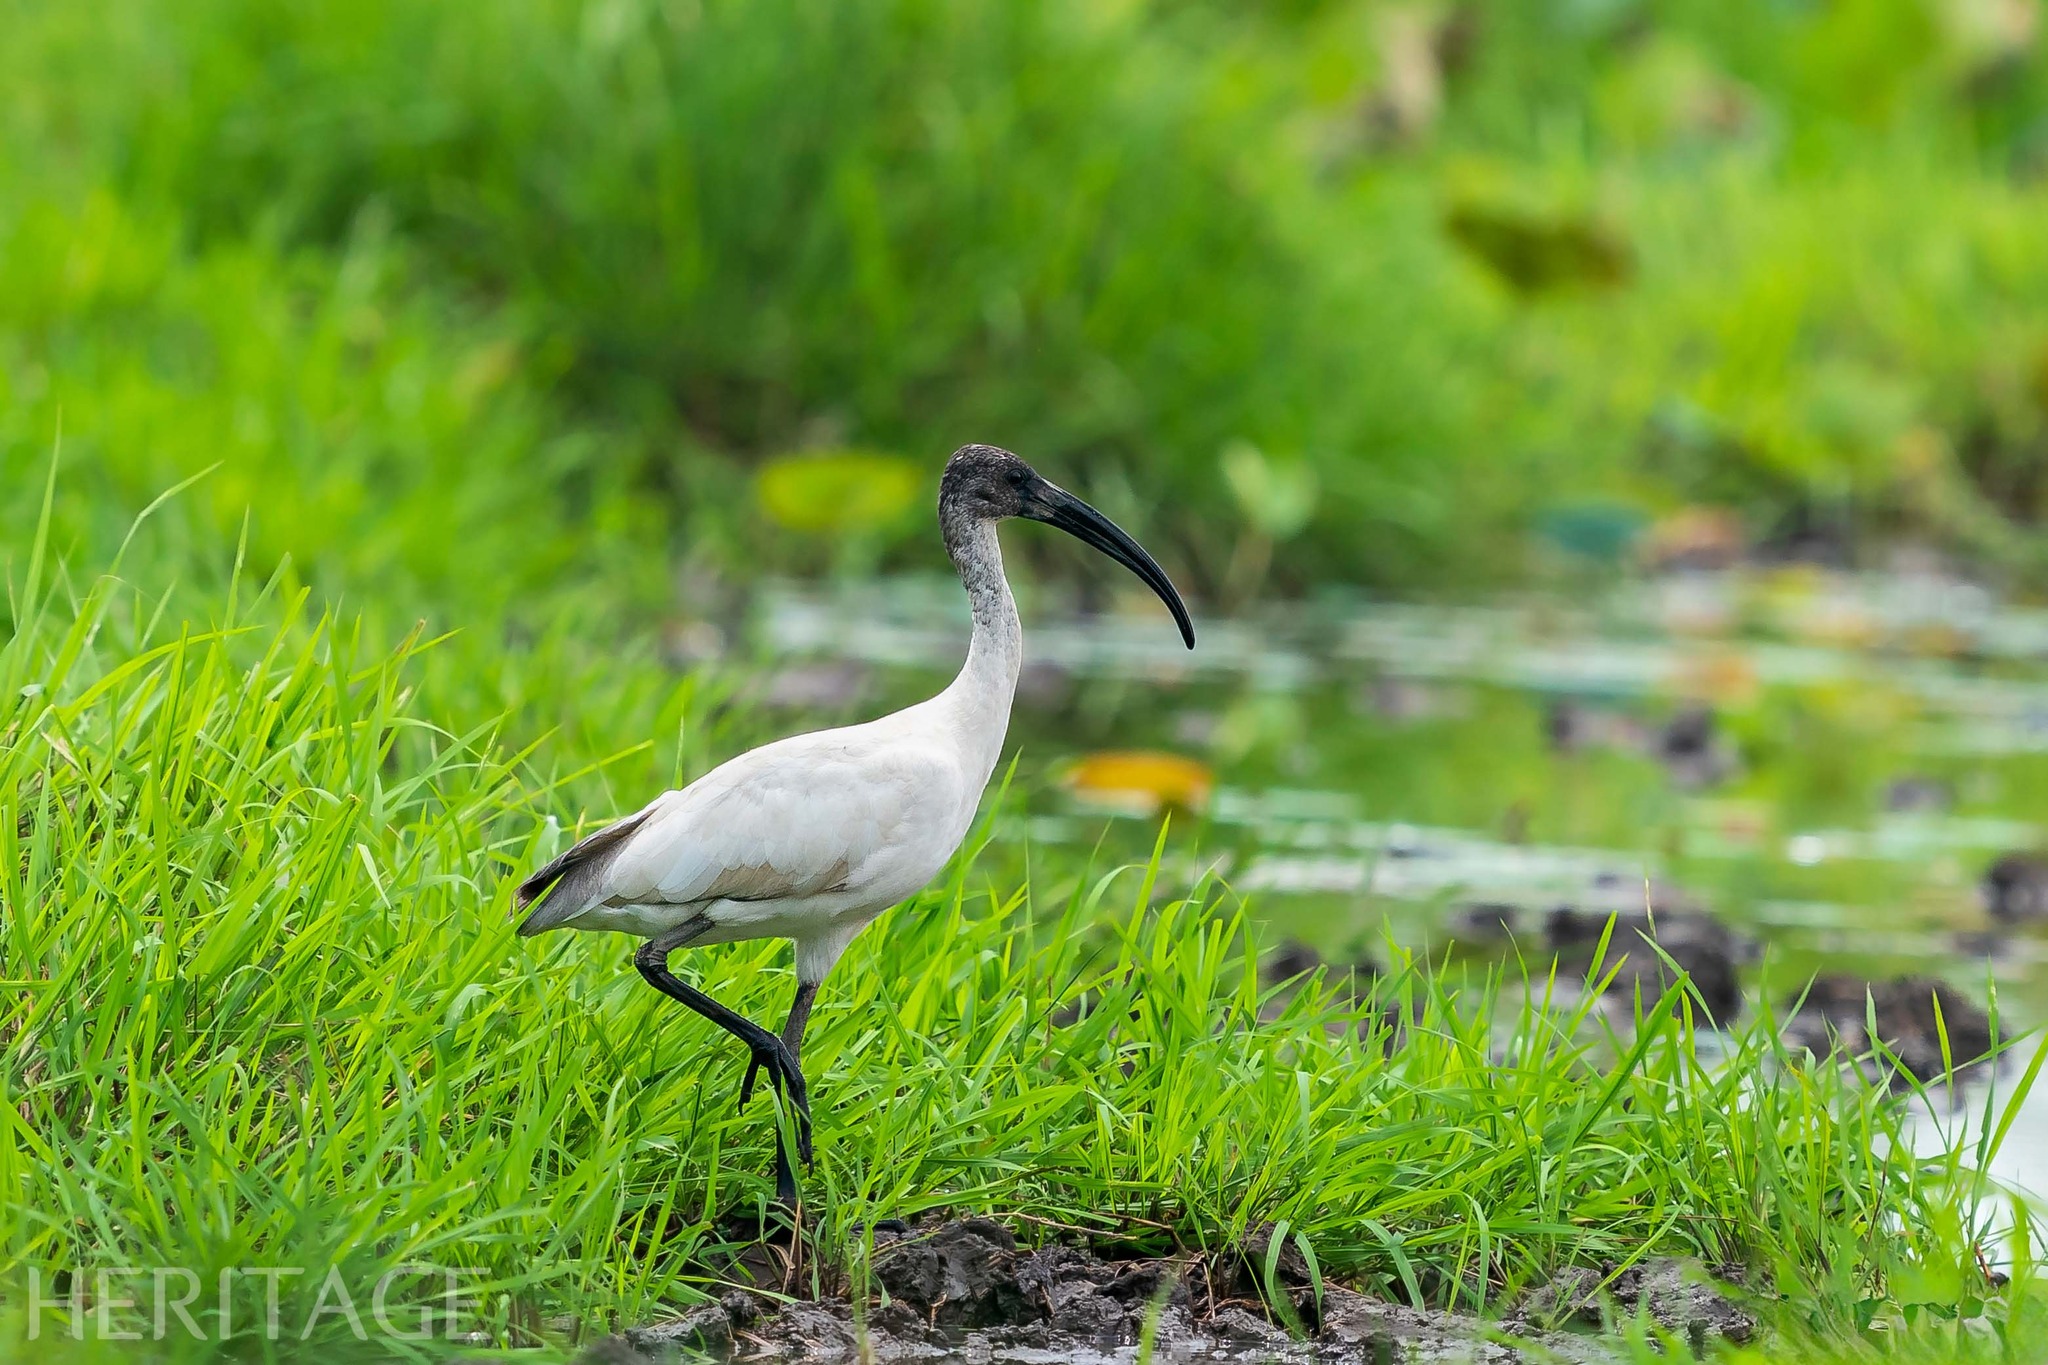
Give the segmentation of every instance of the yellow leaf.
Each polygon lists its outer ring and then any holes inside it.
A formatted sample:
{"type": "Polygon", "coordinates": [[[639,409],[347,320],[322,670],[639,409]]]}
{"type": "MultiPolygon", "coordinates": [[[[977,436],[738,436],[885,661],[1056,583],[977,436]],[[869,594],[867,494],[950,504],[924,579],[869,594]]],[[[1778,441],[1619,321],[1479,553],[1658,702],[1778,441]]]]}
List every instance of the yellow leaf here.
{"type": "Polygon", "coordinates": [[[1214,775],[1204,763],[1173,754],[1153,751],[1103,751],[1079,759],[1063,773],[1063,784],[1078,799],[1096,806],[1144,818],[1169,808],[1197,813],[1206,807],[1214,787],[1214,775]]]}

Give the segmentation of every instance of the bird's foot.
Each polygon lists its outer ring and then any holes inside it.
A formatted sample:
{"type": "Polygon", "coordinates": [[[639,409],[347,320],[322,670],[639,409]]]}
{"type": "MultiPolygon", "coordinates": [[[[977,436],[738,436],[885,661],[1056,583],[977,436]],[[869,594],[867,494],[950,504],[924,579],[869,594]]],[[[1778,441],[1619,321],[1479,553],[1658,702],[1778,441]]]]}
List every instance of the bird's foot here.
{"type": "Polygon", "coordinates": [[[799,1108],[806,1109],[807,1089],[800,1069],[780,1040],[772,1040],[752,1050],[748,1067],[739,1090],[737,1105],[742,1109],[748,1104],[760,1073],[767,1072],[773,1085],[790,1095],[799,1108]]]}
{"type": "Polygon", "coordinates": [[[808,1168],[813,1162],[813,1149],[806,1083],[800,1068],[783,1043],[775,1040],[753,1051],[738,1095],[738,1106],[743,1109],[749,1101],[759,1074],[766,1070],[772,1082],[789,1100],[794,1111],[798,1156],[808,1168]]]}

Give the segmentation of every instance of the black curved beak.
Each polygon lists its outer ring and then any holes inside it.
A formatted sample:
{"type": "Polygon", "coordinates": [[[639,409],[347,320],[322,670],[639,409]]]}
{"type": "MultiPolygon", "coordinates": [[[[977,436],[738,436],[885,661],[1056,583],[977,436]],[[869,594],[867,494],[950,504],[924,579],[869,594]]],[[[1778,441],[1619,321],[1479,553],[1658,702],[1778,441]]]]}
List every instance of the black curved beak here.
{"type": "Polygon", "coordinates": [[[1135,540],[1089,504],[1051,483],[1043,480],[1023,498],[1019,515],[1060,528],[1128,568],[1160,597],[1172,614],[1187,648],[1193,649],[1195,641],[1193,625],[1185,605],[1162,569],[1135,540]]]}

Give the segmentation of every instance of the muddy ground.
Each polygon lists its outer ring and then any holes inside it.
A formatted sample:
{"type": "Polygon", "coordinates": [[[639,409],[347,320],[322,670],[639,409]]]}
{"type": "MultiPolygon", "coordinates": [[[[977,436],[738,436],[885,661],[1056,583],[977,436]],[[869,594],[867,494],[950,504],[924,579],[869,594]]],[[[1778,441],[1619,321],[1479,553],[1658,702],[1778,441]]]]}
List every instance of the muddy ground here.
{"type": "Polygon", "coordinates": [[[1267,1244],[1262,1237],[1226,1255],[1118,1260],[1066,1245],[1021,1249],[1007,1227],[984,1218],[877,1231],[869,1293],[817,1302],[780,1302],[740,1290],[673,1321],[627,1331],[590,1347],[579,1365],[642,1365],[669,1360],[919,1363],[923,1365],[1106,1365],[1135,1361],[1150,1317],[1155,1360],[1179,1362],[1272,1362],[1276,1365],[1392,1365],[1396,1362],[1605,1362],[1615,1358],[1595,1334],[1615,1314],[1644,1310],[1699,1352],[1715,1339],[1744,1340],[1755,1330],[1755,1318],[1692,1264],[1663,1260],[1627,1270],[1602,1289],[1603,1275],[1573,1271],[1524,1298],[1499,1322],[1399,1305],[1327,1285],[1318,1304],[1306,1263],[1288,1246],[1276,1264],[1277,1303],[1262,1294],[1267,1244]]]}

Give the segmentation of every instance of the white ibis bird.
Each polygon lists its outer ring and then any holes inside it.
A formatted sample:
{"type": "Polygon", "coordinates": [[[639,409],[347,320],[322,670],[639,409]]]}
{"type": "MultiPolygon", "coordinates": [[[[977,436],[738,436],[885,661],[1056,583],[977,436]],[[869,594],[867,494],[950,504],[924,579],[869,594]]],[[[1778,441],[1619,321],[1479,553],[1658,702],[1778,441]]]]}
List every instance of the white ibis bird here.
{"type": "MultiPolygon", "coordinates": [[[[747,752],[584,839],[526,879],[516,891],[519,907],[540,902],[517,930],[524,937],[560,927],[627,932],[644,939],[634,963],[649,984],[738,1038],[751,1053],[738,1101],[743,1107],[763,1070],[791,1105],[799,1157],[811,1162],[810,1112],[800,1056],[806,1022],[820,984],[855,936],[882,911],[916,893],[941,870],[962,842],[999,757],[1021,663],[1022,627],[1003,570],[996,522],[1019,516],[1060,527],[1130,569],[1166,602],[1189,649],[1194,643],[1192,620],[1165,573],[1133,539],[1091,506],[1040,476],[1014,453],[971,444],[953,453],[942,476],[938,510],[943,539],[971,603],[973,626],[966,662],[953,682],[934,698],[872,722],[789,737],[747,752]],[[671,973],[668,958],[680,948],[769,937],[793,940],[797,983],[790,1015],[779,1036],[718,1003],[671,973]]],[[[794,1173],[778,1126],[775,1175],[779,1202],[795,1204],[794,1173]]]]}

